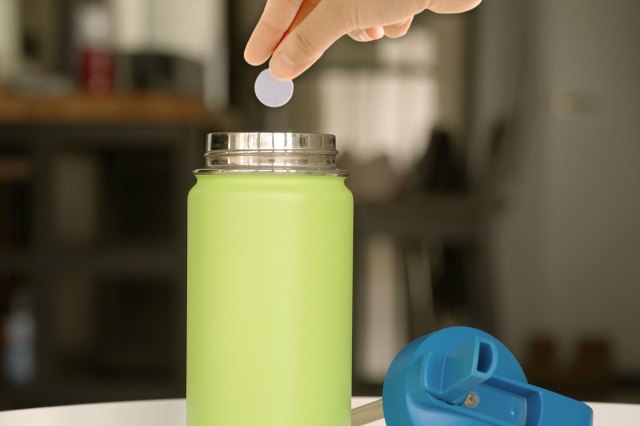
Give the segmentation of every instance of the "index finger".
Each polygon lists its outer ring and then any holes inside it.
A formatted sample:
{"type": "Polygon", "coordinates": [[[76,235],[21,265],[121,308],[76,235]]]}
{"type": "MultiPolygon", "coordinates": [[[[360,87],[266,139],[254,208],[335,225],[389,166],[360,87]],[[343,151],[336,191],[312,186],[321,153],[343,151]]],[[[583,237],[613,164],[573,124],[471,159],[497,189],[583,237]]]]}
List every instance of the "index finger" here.
{"type": "Polygon", "coordinates": [[[270,56],[295,18],[303,0],[268,0],[262,15],[253,32],[247,44],[244,54],[245,60],[252,65],[258,65],[264,63],[270,56]]]}
{"type": "Polygon", "coordinates": [[[348,31],[349,20],[344,18],[344,13],[342,0],[334,1],[320,1],[300,23],[284,37],[274,52],[270,62],[270,69],[273,76],[281,80],[291,80],[298,76],[318,60],[325,50],[348,31]]]}

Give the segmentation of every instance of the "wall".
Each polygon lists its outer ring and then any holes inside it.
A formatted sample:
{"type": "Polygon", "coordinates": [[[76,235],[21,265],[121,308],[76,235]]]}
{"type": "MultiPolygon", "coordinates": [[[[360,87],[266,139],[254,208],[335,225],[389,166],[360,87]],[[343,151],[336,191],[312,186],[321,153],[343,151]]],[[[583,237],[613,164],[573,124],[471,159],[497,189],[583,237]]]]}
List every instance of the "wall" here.
{"type": "Polygon", "coordinates": [[[550,182],[546,228],[549,237],[545,259],[550,279],[547,284],[547,296],[550,301],[546,323],[562,340],[581,333],[605,334],[612,337],[615,345],[615,360],[619,368],[640,371],[640,333],[632,326],[640,322],[640,191],[640,120],[640,35],[636,19],[640,14],[640,3],[630,1],[566,2],[543,3],[539,15],[546,31],[540,31],[540,49],[546,52],[542,65],[547,72],[540,91],[546,96],[546,114],[541,114],[542,139],[547,140],[550,182]]]}
{"type": "Polygon", "coordinates": [[[521,354],[525,340],[533,333],[542,332],[558,339],[564,355],[568,356],[579,336],[604,335],[612,340],[616,369],[624,371],[640,371],[640,335],[633,326],[640,322],[638,304],[640,297],[640,119],[640,35],[635,17],[640,16],[640,3],[629,1],[566,1],[518,2],[498,1],[483,5],[479,20],[483,29],[477,48],[498,61],[480,60],[474,132],[479,145],[476,149],[474,169],[480,176],[490,174],[487,168],[488,136],[490,124],[496,117],[514,115],[508,133],[506,164],[498,185],[503,207],[496,216],[492,233],[492,246],[500,331],[507,342],[521,354]],[[501,81],[487,71],[498,63],[512,70],[501,81]],[[494,92],[498,99],[488,99],[488,88],[498,89],[502,82],[506,90],[494,92]],[[526,55],[522,60],[514,60],[515,48],[522,48],[526,55]],[[515,29],[509,17],[521,20],[515,29]]]}

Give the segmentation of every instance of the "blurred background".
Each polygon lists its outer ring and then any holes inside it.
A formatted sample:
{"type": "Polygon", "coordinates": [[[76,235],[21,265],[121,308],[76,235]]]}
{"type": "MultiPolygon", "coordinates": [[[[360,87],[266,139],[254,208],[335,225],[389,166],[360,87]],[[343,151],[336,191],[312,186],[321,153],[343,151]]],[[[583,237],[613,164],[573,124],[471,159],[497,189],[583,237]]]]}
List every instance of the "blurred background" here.
{"type": "Polygon", "coordinates": [[[640,402],[640,243],[640,1],[487,0],[473,12],[456,16],[420,15],[405,38],[361,44],[344,37],[313,68],[297,80],[293,100],[283,108],[267,109],[256,101],[252,86],[260,69],[245,65],[241,53],[265,3],[253,0],[114,0],[90,1],[0,0],[0,409],[60,404],[185,396],[186,194],[195,181],[190,171],[202,165],[206,132],[235,130],[322,132],[337,134],[341,167],[352,171],[348,183],[356,199],[355,234],[354,395],[379,395],[387,366],[404,343],[439,328],[458,323],[483,328],[503,340],[521,360],[531,382],[578,398],[600,401],[640,402]]]}

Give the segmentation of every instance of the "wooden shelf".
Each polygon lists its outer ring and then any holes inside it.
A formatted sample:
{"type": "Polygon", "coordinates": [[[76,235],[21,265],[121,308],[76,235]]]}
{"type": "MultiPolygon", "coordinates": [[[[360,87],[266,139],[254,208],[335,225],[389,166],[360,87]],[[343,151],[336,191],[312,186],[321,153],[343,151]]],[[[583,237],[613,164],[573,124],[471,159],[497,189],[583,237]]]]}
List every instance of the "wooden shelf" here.
{"type": "Polygon", "coordinates": [[[78,93],[66,96],[50,97],[20,95],[0,92],[0,124],[110,124],[185,124],[202,125],[215,124],[220,128],[220,123],[229,128],[234,129],[238,127],[238,119],[234,113],[227,111],[213,113],[206,109],[202,99],[196,96],[180,96],[172,94],[154,93],[95,95],[78,93]]]}

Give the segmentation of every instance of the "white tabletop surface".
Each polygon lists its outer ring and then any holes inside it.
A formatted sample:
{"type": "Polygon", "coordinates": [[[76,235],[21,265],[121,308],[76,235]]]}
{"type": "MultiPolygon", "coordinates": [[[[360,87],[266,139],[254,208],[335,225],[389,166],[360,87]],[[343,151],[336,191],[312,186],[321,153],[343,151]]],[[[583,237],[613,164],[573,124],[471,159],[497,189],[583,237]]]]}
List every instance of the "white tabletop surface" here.
{"type": "MultiPolygon", "coordinates": [[[[166,400],[136,401],[38,408],[0,412],[0,426],[148,426],[185,426],[185,399],[170,399],[166,400]]],[[[594,426],[607,426],[640,425],[640,405],[596,403],[589,404],[594,410],[594,426]]],[[[351,401],[353,407],[367,403],[374,400],[373,398],[356,398],[351,401]]],[[[370,424],[374,426],[385,426],[384,420],[370,424]]]]}

